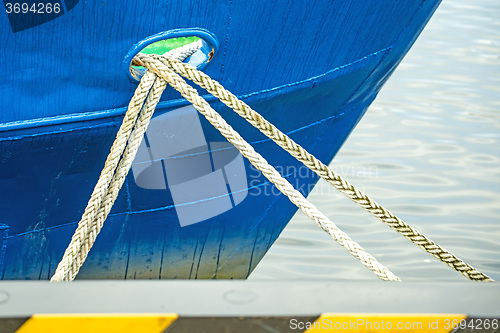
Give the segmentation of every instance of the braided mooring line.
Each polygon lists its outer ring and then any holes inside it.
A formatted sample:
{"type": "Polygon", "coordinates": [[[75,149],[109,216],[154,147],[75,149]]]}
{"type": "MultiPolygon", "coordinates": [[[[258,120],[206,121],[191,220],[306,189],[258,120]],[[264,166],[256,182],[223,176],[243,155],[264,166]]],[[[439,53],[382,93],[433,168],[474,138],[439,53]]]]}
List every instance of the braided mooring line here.
{"type": "Polygon", "coordinates": [[[205,89],[267,136],[338,190],[393,229],[441,261],[471,280],[482,281],[493,281],[490,277],[466,263],[425,236],[357,189],[282,132],[233,94],[225,89],[222,85],[194,67],[176,60],[161,56],[138,54],[135,60],[159,74],[168,70],[178,73],[205,89]]]}
{"type": "Polygon", "coordinates": [[[80,266],[82,265],[87,252],[90,251],[90,244],[84,242],[94,222],[96,214],[99,210],[112,180],[113,176],[125,149],[126,145],[144,101],[156,79],[156,75],[145,75],[138,86],[129,106],[115,140],[111,148],[103,169],[86,208],[68,247],[65,252],[62,259],[58,265],[51,281],[68,281],[73,280],[80,266]]]}
{"type": "MultiPolygon", "coordinates": [[[[139,84],[129,104],[127,111],[111,148],[103,169],[86,208],[67,248],[52,277],[50,282],[67,281],[73,281],[87,257],[103,224],[111,209],[125,180],[153,113],[162,93],[166,87],[166,81],[157,77],[153,72],[146,72],[139,84]]],[[[168,53],[169,56],[178,56],[183,59],[191,55],[199,49],[190,44],[188,48],[175,49],[176,52],[168,53]]]]}
{"type": "Polygon", "coordinates": [[[163,55],[166,57],[176,59],[185,59],[192,55],[200,49],[203,45],[203,43],[201,39],[197,41],[180,47],[172,50],[165,54],[163,55]]]}
{"type": "MultiPolygon", "coordinates": [[[[151,70],[164,79],[185,98],[231,143],[271,182],[299,208],[309,217],[314,221],[338,243],[342,246],[347,249],[349,253],[362,262],[366,267],[374,272],[380,279],[390,281],[400,281],[400,279],[391,272],[341,230],[312,204],[283,177],[258,153],[197,93],[197,91],[190,86],[177,74],[170,70],[165,68],[159,69],[156,65],[162,66],[162,64],[157,62],[148,62],[146,67],[151,70]]],[[[148,56],[141,55],[141,60],[148,56]]]]}
{"type": "MultiPolygon", "coordinates": [[[[128,143],[113,176],[99,209],[95,215],[94,219],[87,227],[87,232],[84,234],[79,233],[80,243],[80,248],[74,247],[72,252],[75,260],[71,260],[70,256],[63,257],[65,268],[62,272],[53,276],[52,281],[72,281],[76,276],[87,257],[89,252],[102,228],[104,222],[111,210],[128,173],[150,121],[153,113],[162,93],[166,87],[166,81],[162,79],[156,79],[153,85],[133,130],[129,138],[128,143]]],[[[144,75],[156,76],[150,72],[144,75]]]]}

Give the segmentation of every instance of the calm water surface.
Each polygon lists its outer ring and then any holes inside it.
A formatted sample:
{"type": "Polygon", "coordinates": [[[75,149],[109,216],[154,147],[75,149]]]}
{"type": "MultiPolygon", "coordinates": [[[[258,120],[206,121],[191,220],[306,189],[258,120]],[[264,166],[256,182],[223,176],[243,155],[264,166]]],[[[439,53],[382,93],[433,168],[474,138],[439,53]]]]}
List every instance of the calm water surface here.
{"type": "MultiPolygon", "coordinates": [[[[391,78],[338,154],[331,166],[350,181],[394,213],[442,246],[496,280],[500,280],[500,0],[444,0],[429,24],[403,62],[391,78]]],[[[321,180],[309,198],[343,230],[403,280],[465,280],[462,276],[420,249],[364,211],[321,180]]],[[[252,275],[249,280],[318,279],[343,279],[376,280],[375,276],[299,211],[252,275]]]]}

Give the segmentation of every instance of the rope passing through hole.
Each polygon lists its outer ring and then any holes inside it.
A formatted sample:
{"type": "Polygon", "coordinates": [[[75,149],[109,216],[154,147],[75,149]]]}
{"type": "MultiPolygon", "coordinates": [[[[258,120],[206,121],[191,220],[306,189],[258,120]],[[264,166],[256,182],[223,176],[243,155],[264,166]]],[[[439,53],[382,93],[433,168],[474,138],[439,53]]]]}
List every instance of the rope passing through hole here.
{"type": "Polygon", "coordinates": [[[424,236],[359,191],[280,131],[247,105],[225,89],[219,83],[193,67],[171,57],[186,57],[195,52],[200,47],[189,44],[180,49],[174,50],[163,56],[139,54],[134,58],[134,64],[143,66],[147,69],[133,97],[99,179],[75,233],[51,281],[70,281],[74,279],[87,256],[116,198],[130,167],[154,110],[167,83],[179,92],[251,162],[255,167],[299,208],[351,254],[358,259],[381,279],[391,281],[401,280],[343,232],[300,193],[284,178],[259,154],[190,86],[178,75],[180,74],[197,84],[219,99],[258,129],[340,191],[394,229],[431,254],[470,279],[474,280],[491,281],[489,277],[478,271],[424,236]]]}
{"type": "Polygon", "coordinates": [[[474,268],[415,229],[383,207],[344,179],[282,132],[258,113],[217,82],[204,73],[189,65],[174,59],[152,55],[151,56],[139,54],[137,61],[145,66],[151,66],[151,70],[155,70],[158,75],[167,70],[178,73],[206,90],[251,124],[314,172],[378,219],[439,260],[471,280],[478,281],[493,281],[490,277],[474,268]],[[162,66],[157,63],[161,62],[162,66]]]}
{"type": "MultiPolygon", "coordinates": [[[[391,281],[400,281],[397,277],[343,232],[311,203],[284,178],[259,154],[190,86],[177,74],[170,70],[162,71],[157,75],[157,69],[154,64],[145,66],[148,70],[141,80],[133,97],[99,179],[87,207],[67,249],[51,281],[72,281],[83,264],[115,200],[128,172],[153,112],[167,83],[180,92],[231,143],[284,194],[308,216],[369,269],[373,271],[380,279],[391,281]]],[[[163,66],[160,61],[156,65],[163,66]]]]}
{"type": "MultiPolygon", "coordinates": [[[[72,281],[77,275],[97,237],[115,201],[128,173],[153,113],[162,93],[167,85],[166,81],[157,77],[153,72],[147,71],[141,80],[129,104],[128,109],[124,117],[93,192],[69,244],[51,279],[52,282],[61,281],[72,281]]],[[[193,54],[201,47],[201,43],[196,42],[168,52],[167,56],[176,57],[182,60],[193,54]]]]}

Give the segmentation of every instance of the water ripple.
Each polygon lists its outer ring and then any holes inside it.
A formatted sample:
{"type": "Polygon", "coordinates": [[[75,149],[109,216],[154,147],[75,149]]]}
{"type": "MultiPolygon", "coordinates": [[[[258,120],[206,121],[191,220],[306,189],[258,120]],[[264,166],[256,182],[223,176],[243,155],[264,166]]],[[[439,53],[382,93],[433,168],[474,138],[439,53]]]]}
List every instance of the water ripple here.
{"type": "MultiPolygon", "coordinates": [[[[497,280],[500,279],[500,92],[500,2],[496,0],[456,0],[443,2],[415,45],[381,92],[379,96],[339,153],[332,167],[379,202],[450,251],[497,280]]],[[[321,181],[309,198],[337,224],[385,265],[405,280],[464,280],[459,275],[397,234],[321,181]]],[[[292,220],[249,279],[296,279],[375,280],[374,276],[322,231],[299,212],[292,220]]]]}

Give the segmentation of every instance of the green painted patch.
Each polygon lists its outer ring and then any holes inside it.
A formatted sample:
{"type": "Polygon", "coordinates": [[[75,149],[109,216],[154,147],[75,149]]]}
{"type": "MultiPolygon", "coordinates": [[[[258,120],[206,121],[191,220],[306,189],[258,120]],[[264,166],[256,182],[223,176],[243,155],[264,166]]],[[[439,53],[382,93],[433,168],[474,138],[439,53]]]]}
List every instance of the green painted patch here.
{"type": "Polygon", "coordinates": [[[162,55],[172,50],[197,41],[201,39],[198,37],[191,36],[189,37],[185,37],[173,38],[165,40],[161,40],[151,44],[142,49],[141,52],[147,54],[157,54],[162,55]]]}

